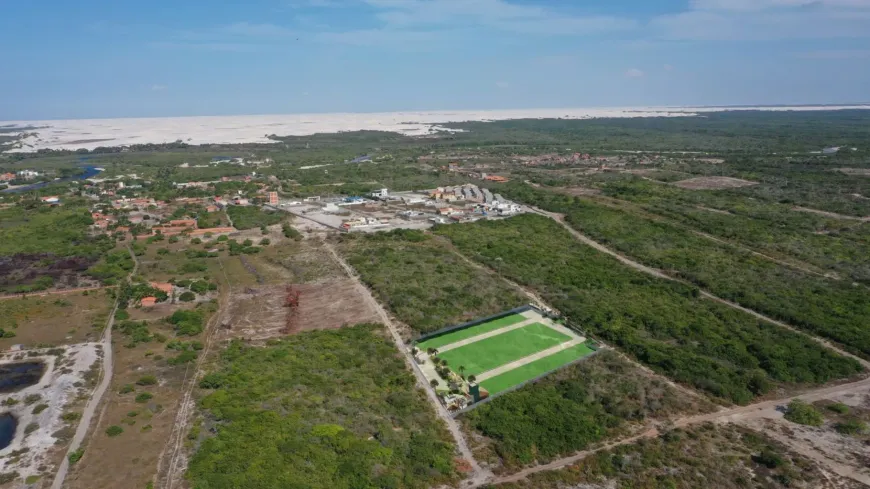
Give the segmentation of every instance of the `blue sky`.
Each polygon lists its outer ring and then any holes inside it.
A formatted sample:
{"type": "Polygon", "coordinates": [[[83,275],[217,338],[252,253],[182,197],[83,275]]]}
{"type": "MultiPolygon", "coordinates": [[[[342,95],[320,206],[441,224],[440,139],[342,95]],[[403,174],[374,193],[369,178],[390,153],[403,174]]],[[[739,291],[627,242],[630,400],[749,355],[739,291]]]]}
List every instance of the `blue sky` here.
{"type": "Polygon", "coordinates": [[[870,102],[870,0],[251,0],[231,3],[200,0],[148,1],[69,0],[0,1],[0,120],[238,114],[665,105],[784,104],[870,102]]]}

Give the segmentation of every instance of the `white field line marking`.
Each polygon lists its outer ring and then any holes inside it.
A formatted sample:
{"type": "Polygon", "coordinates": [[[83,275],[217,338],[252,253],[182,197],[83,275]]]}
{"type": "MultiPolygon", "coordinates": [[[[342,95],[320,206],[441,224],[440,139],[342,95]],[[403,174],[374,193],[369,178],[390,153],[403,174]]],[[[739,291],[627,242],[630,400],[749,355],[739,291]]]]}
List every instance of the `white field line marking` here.
{"type": "Polygon", "coordinates": [[[496,336],[539,322],[539,319],[529,319],[492,331],[446,345],[437,349],[439,353],[443,353],[452,350],[496,336]]]}
{"type": "Polygon", "coordinates": [[[487,371],[476,376],[477,382],[479,383],[502,374],[533,362],[560,352],[584,342],[585,338],[573,339],[560,344],[545,350],[540,351],[520,359],[503,365],[494,369],[487,371]]]}

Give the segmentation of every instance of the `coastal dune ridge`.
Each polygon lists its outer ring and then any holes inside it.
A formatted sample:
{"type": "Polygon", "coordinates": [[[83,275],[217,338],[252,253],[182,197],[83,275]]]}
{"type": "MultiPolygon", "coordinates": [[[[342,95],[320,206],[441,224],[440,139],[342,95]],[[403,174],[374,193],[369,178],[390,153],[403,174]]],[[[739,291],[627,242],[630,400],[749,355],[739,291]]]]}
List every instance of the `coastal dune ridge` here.
{"type": "Polygon", "coordinates": [[[263,115],[96,119],[0,122],[0,136],[11,136],[15,139],[0,145],[0,152],[33,152],[44,149],[61,150],[94,149],[98,147],[128,146],[139,144],[159,144],[180,141],[191,145],[216,144],[271,143],[269,136],[306,136],[315,134],[368,130],[395,132],[409,136],[425,136],[441,131],[456,131],[441,126],[448,123],[551,118],[577,119],[697,116],[705,113],[735,110],[784,111],[807,111],[857,109],[870,109],[870,105],[845,105],[831,106],[812,106],[671,107],[606,108],[579,108],[465,111],[427,111],[376,113],[342,113],[263,115]]]}

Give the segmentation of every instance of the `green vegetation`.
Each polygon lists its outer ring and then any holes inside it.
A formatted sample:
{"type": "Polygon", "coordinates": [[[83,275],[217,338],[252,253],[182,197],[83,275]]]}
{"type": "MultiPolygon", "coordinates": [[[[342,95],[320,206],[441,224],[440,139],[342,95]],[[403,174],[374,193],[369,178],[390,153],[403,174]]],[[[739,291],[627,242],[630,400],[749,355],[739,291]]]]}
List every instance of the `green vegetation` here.
{"type": "Polygon", "coordinates": [[[836,403],[826,406],[829,410],[839,414],[848,414],[850,411],[850,407],[842,403],[836,403]]]}
{"type": "Polygon", "coordinates": [[[118,436],[124,432],[123,428],[119,426],[115,425],[111,426],[105,430],[107,436],[111,437],[115,437],[118,436]]]}
{"type": "Polygon", "coordinates": [[[466,374],[477,375],[508,363],[571,340],[571,337],[541,323],[533,323],[511,331],[488,338],[438,354],[438,358],[447,361],[454,371],[460,366],[464,366],[466,374]]]}
{"type": "Polygon", "coordinates": [[[249,347],[236,340],[222,354],[217,377],[212,374],[208,386],[217,388],[202,400],[202,406],[220,427],[213,436],[203,441],[190,463],[188,478],[193,486],[217,489],[241,487],[280,488],[293,487],[343,489],[362,487],[425,488],[456,481],[449,436],[435,418],[422,392],[415,389],[413,377],[390,342],[381,337],[380,326],[363,325],[331,331],[318,331],[285,338],[265,347],[249,347]]]}
{"type": "Polygon", "coordinates": [[[136,396],[135,401],[137,403],[145,403],[153,398],[153,394],[146,392],[142,392],[136,396]]]}
{"type": "Polygon", "coordinates": [[[288,223],[284,223],[282,226],[282,231],[285,237],[292,239],[296,241],[303,239],[303,235],[299,231],[293,227],[288,223]]]}
{"type": "Polygon", "coordinates": [[[726,244],[714,242],[678,225],[642,217],[624,209],[619,210],[579,199],[533,190],[526,186],[528,190],[518,189],[509,193],[548,210],[566,213],[568,223],[591,237],[656,268],[675,271],[679,276],[721,297],[819,335],[839,342],[853,352],[870,358],[870,331],[866,326],[866,318],[870,316],[870,296],[863,287],[855,287],[851,283],[827,279],[793,269],[726,244]]]}
{"type": "Polygon", "coordinates": [[[127,249],[113,251],[104,255],[102,260],[90,268],[87,272],[92,276],[100,280],[107,285],[112,285],[117,283],[128,275],[133,268],[135,264],[127,249]]]}
{"type": "Polygon", "coordinates": [[[177,310],[165,320],[175,326],[176,334],[186,336],[193,336],[202,332],[205,324],[205,318],[203,310],[177,310]]]}
{"type": "Polygon", "coordinates": [[[488,437],[494,453],[506,467],[512,468],[537,462],[541,463],[582,449],[593,443],[622,433],[628,423],[650,419],[664,419],[676,413],[689,413],[708,410],[711,406],[696,401],[678,392],[663,382],[652,378],[627,362],[611,351],[603,351],[595,356],[561,370],[535,383],[506,394],[463,415],[461,419],[471,428],[488,437]]]}
{"type": "Polygon", "coordinates": [[[437,348],[476,336],[500,329],[527,320],[524,316],[517,314],[507,316],[497,319],[431,338],[416,344],[419,349],[424,350],[431,348],[437,348]]]}
{"type": "Polygon", "coordinates": [[[708,424],[687,430],[675,429],[657,438],[645,440],[596,453],[565,469],[538,473],[521,482],[499,485],[498,489],[553,489],[571,487],[610,487],[648,489],[698,488],[710,487],[712,480],[717,489],[740,489],[751,487],[770,489],[781,489],[797,487],[825,487],[830,479],[810,461],[788,451],[786,447],[746,429],[733,426],[708,424]]]}
{"type": "Polygon", "coordinates": [[[157,385],[158,381],[157,377],[153,375],[146,375],[139,378],[136,382],[137,385],[142,386],[146,386],[157,385]]]}
{"type": "Polygon", "coordinates": [[[425,333],[511,309],[528,302],[526,298],[493,273],[474,267],[450,250],[446,243],[433,239],[421,232],[400,230],[388,233],[343,235],[341,250],[365,282],[401,321],[409,325],[414,331],[425,333]]]}
{"type": "Polygon", "coordinates": [[[277,224],[284,220],[286,216],[283,212],[275,211],[265,211],[256,206],[228,206],[227,213],[232,221],[235,228],[240,230],[244,230],[277,224]]]}
{"type": "Polygon", "coordinates": [[[496,394],[565,365],[588,355],[594,351],[584,344],[579,344],[572,347],[537,360],[499,375],[480,382],[481,386],[491,394],[496,394]]]}
{"type": "Polygon", "coordinates": [[[166,361],[170,365],[180,365],[190,363],[194,361],[198,358],[198,354],[194,351],[189,350],[185,350],[180,353],[174,357],[166,361]]]}
{"type": "Polygon", "coordinates": [[[836,431],[842,434],[855,436],[866,433],[868,429],[868,424],[860,419],[852,418],[841,422],[836,423],[835,426],[836,431]]]}
{"type": "Polygon", "coordinates": [[[795,399],[789,403],[784,416],[789,421],[800,424],[810,426],[820,426],[824,423],[824,419],[822,413],[812,406],[798,399],[795,399]]]}
{"type": "Polygon", "coordinates": [[[49,407],[48,404],[42,404],[36,405],[32,411],[33,414],[36,415],[40,413],[49,407]]]}
{"type": "Polygon", "coordinates": [[[119,308],[126,309],[131,304],[138,304],[144,297],[155,297],[159,303],[168,300],[168,294],[160,290],[153,287],[147,283],[138,283],[124,282],[119,289],[119,308]]]}
{"type": "Polygon", "coordinates": [[[74,464],[80,460],[84,454],[84,448],[80,448],[68,454],[68,459],[70,464],[74,464]]]}
{"type": "Polygon", "coordinates": [[[9,256],[17,254],[34,254],[45,253],[59,257],[79,256],[96,258],[113,247],[113,243],[107,237],[91,237],[88,233],[89,227],[94,223],[87,209],[79,206],[53,207],[41,206],[34,209],[28,209],[23,205],[0,209],[0,220],[3,224],[0,228],[0,256],[9,256]]]}
{"type": "Polygon", "coordinates": [[[149,329],[146,321],[138,321],[124,320],[117,323],[117,328],[128,340],[124,346],[128,348],[133,348],[139,344],[143,343],[147,343],[153,340],[154,336],[149,329]]]}
{"type": "Polygon", "coordinates": [[[551,219],[535,215],[524,215],[497,222],[491,221],[459,226],[439,226],[435,233],[448,237],[468,256],[498,270],[510,279],[534,288],[577,325],[606,341],[612,342],[657,371],[728,401],[743,404],[768,391],[775,382],[819,384],[853,375],[863,370],[857,361],[838,355],[803,336],[764,322],[715,302],[701,299],[695,288],[648,276],[625,267],[615,260],[581,244],[551,219]]]}

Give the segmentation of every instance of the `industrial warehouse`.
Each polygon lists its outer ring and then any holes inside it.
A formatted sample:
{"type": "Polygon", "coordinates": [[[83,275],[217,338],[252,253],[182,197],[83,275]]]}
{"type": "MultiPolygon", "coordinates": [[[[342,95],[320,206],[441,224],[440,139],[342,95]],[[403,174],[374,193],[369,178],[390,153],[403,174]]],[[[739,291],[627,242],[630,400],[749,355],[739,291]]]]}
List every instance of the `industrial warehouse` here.
{"type": "Polygon", "coordinates": [[[472,184],[461,185],[421,191],[392,192],[384,187],[366,196],[336,197],[310,197],[300,201],[283,201],[276,206],[296,215],[332,229],[344,232],[375,232],[396,229],[426,229],[438,224],[473,222],[477,220],[508,217],[526,212],[525,208],[485,188],[472,184]]]}

